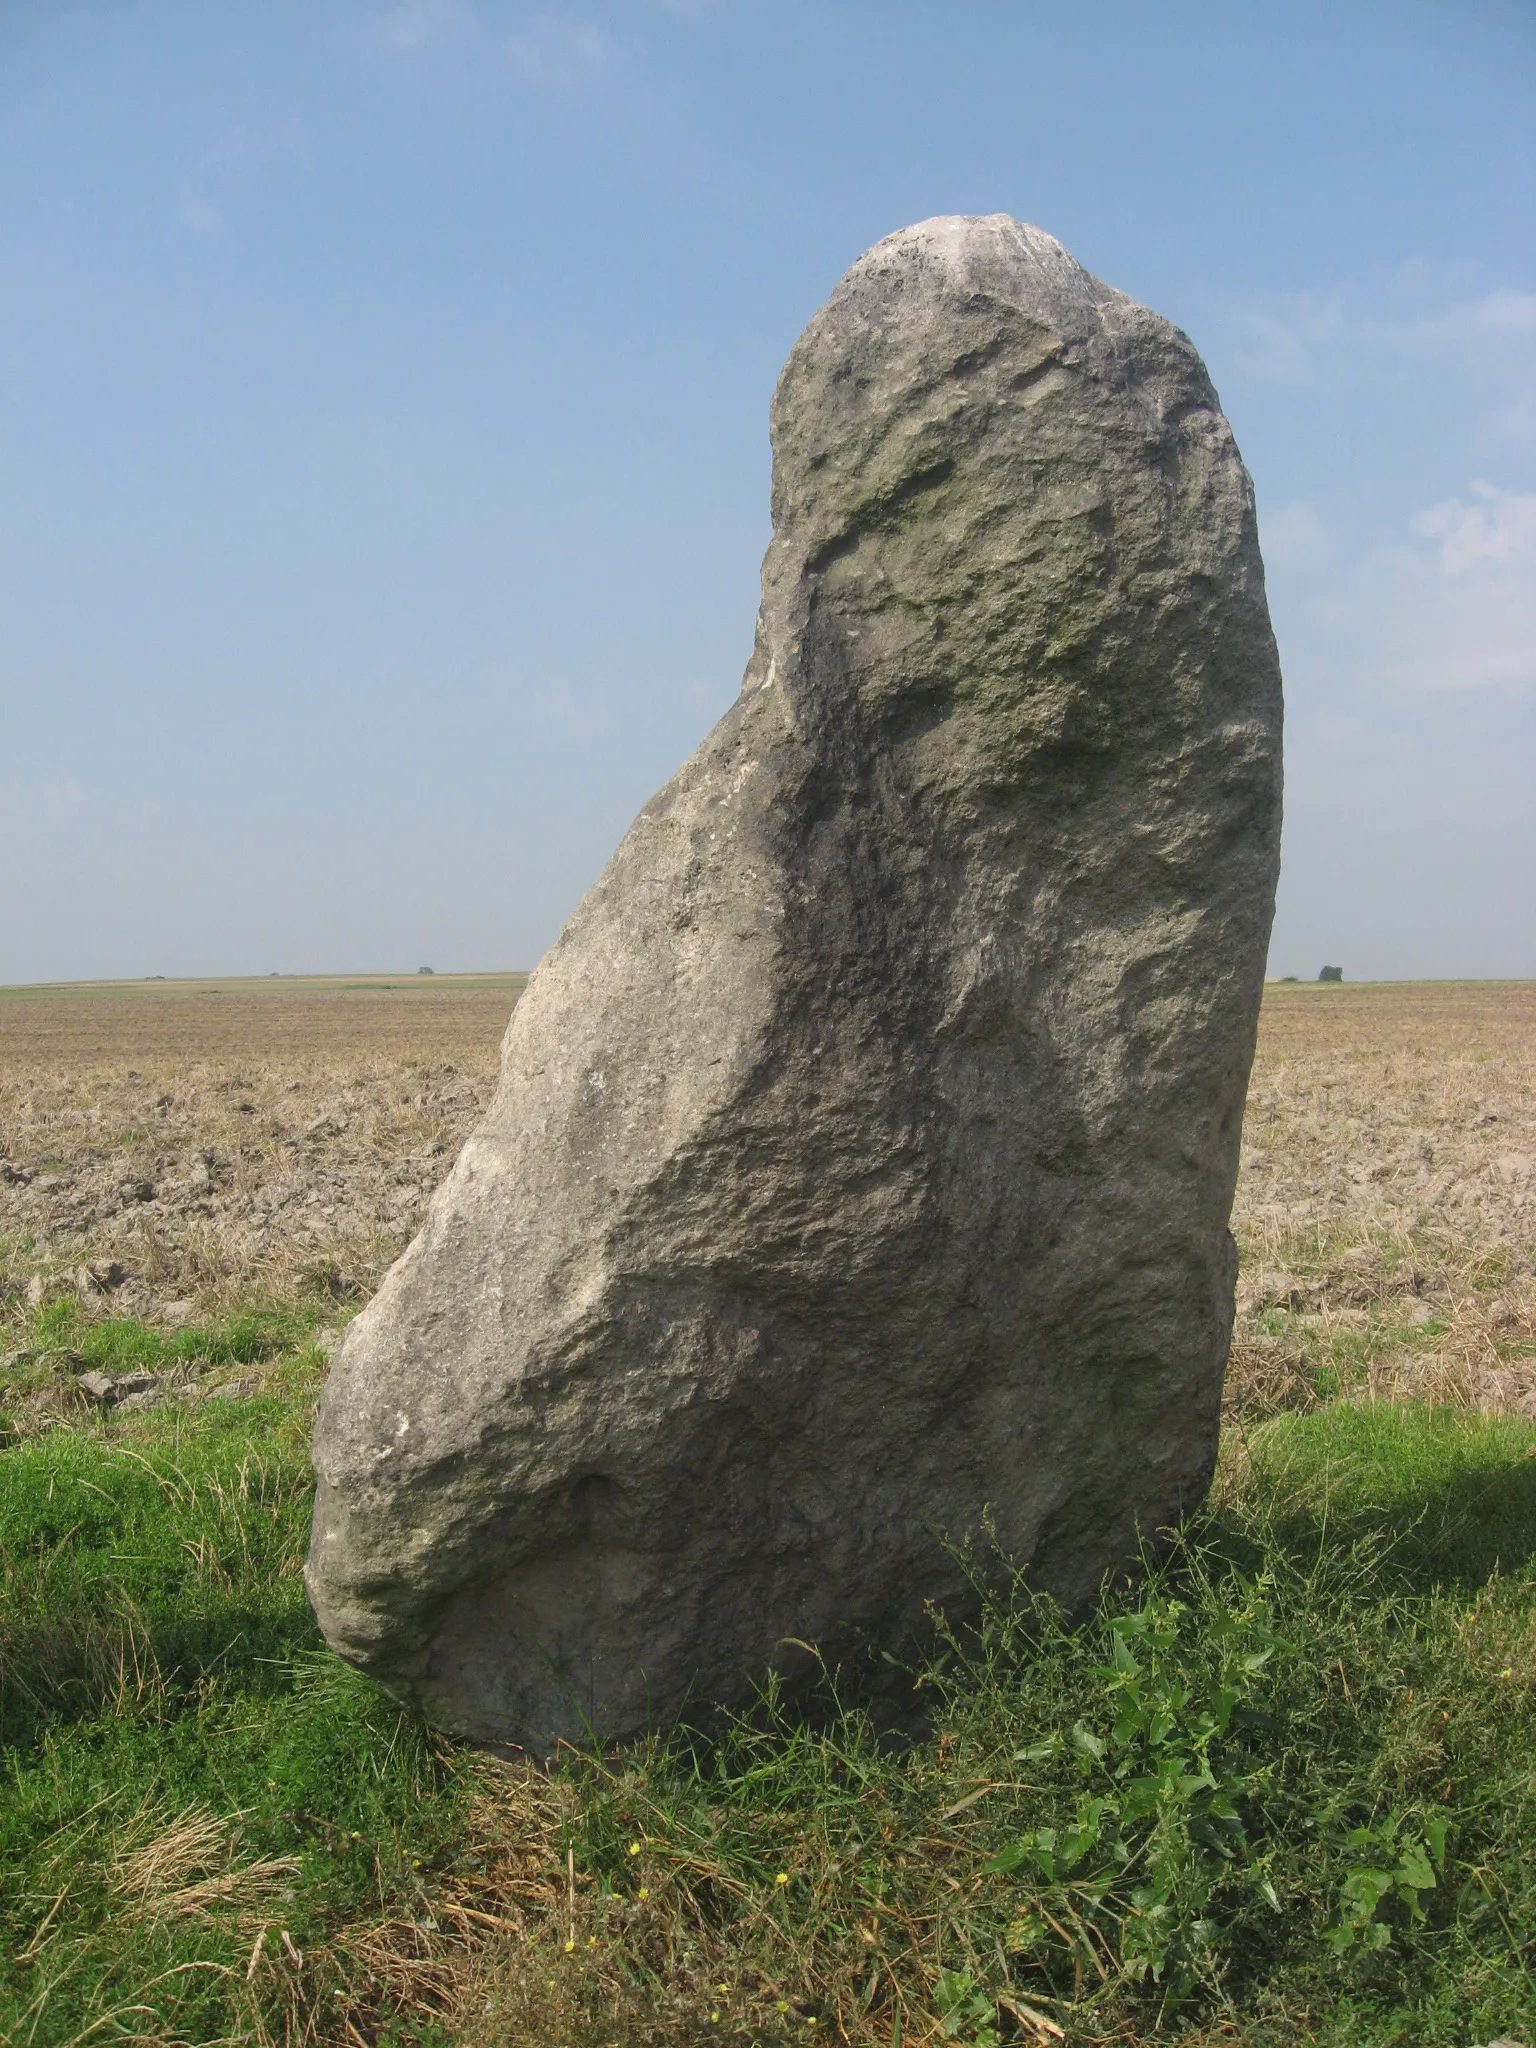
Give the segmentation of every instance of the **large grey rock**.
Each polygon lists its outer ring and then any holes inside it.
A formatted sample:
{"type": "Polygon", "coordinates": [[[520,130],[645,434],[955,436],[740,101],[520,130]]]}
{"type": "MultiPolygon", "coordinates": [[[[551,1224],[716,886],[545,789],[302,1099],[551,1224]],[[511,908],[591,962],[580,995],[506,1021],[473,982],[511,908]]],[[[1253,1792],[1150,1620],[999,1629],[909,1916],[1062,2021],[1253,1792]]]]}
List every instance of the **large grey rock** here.
{"type": "Polygon", "coordinates": [[[1278,862],[1281,696],[1248,480],[1200,358],[1178,330],[1085,273],[1050,236],[998,216],[931,221],[885,240],[855,265],[797,343],[773,399],[773,521],[756,645],[739,700],[637,822],[530,982],[506,1036],[500,1089],[413,1242],[340,1347],[318,1419],[310,1594],[329,1641],[448,1728],[545,1750],[559,1737],[626,1735],[696,1702],[737,1697],[799,1638],[833,1656],[901,1637],[959,1586],[938,1537],[971,1531],[990,1506],[1000,1543],[1068,1601],[1204,1493],[1212,1467],[1235,1281],[1228,1220],[1278,862]]]}

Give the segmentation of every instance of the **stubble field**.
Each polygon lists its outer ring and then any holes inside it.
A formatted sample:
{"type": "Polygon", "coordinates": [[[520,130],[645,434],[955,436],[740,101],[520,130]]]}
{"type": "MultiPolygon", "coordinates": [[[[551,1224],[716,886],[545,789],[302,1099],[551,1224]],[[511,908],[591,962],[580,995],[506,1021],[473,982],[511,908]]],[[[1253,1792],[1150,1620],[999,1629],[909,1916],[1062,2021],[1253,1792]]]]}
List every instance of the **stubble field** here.
{"type": "MultiPolygon", "coordinates": [[[[367,1296],[416,1228],[425,1205],[490,1096],[501,1037],[526,975],[123,984],[0,992],[0,1296],[13,1323],[48,1305],[69,1304],[86,1323],[135,1319],[161,1332],[206,1325],[239,1309],[334,1323],[367,1296]]],[[[71,1401],[69,1374],[41,1380],[12,1420],[71,1401]]],[[[189,1391],[185,1370],[166,1391],[189,1391]]]]}
{"type": "MultiPolygon", "coordinates": [[[[0,1295],[13,1322],[44,1302],[71,1298],[86,1318],[135,1317],[166,1330],[255,1305],[278,1311],[362,1301],[406,1242],[493,1090],[501,1035],[525,976],[165,984],[0,991],[0,1295]]],[[[1266,992],[1234,1218],[1242,1273],[1229,1400],[1250,1409],[1303,1405],[1347,1387],[1536,1414],[1536,984],[1324,986],[1270,984],[1266,992]]]]}
{"type": "Polygon", "coordinates": [[[655,2048],[1153,2043],[1250,2048],[1466,2048],[1503,2036],[1536,2041],[1533,1716],[1536,1682],[1536,984],[1267,989],[1234,1220],[1242,1262],[1223,1458],[1212,1500],[1145,1579],[1107,1587],[1099,1613],[1066,1623],[1017,1580],[987,1580],[981,1632],[937,1630],[934,1659],[910,1673],[932,1736],[894,1748],[830,1674],[809,1713],[768,1700],[741,1721],[543,1768],[478,1756],[433,1734],[323,1649],[303,1595],[309,1424],[335,1335],[405,1243],[493,1089],[500,1040],[523,976],[168,984],[0,992],[0,2040],[31,2048],[128,2041],[155,2048],[655,2048]]]}

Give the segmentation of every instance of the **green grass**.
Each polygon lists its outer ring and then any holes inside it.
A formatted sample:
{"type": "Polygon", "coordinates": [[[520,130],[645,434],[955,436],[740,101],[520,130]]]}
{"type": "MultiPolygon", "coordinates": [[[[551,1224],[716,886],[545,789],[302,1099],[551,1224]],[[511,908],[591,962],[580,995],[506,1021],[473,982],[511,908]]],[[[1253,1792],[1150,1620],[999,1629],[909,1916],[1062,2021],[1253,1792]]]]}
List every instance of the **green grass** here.
{"type": "MultiPolygon", "coordinates": [[[[148,1373],[178,1381],[194,1378],[210,1387],[231,1376],[233,1368],[265,1365],[301,1351],[313,1335],[324,1310],[316,1303],[300,1314],[252,1309],[212,1325],[198,1325],[171,1332],[157,1331],[132,1318],[92,1319],[72,1296],[39,1310],[30,1320],[23,1345],[6,1353],[0,1367],[0,1448],[17,1435],[25,1437],[58,1420],[79,1416],[90,1407],[77,1385],[80,1374],[94,1369],[113,1377],[148,1373]]],[[[267,1376],[276,1388],[292,1374],[278,1369],[267,1376]]]]}
{"type": "Polygon", "coordinates": [[[924,1678],[936,1739],[894,1756],[856,1713],[831,1711],[819,1727],[768,1709],[709,1747],[675,1737],[623,1766],[587,1765],[571,1832],[576,1861],[592,1885],[575,1950],[511,1956],[477,2041],[654,2042],[730,2039],[922,2039],[930,2016],[971,2048],[1031,2037],[1031,2010],[1079,2041],[1137,2039],[1228,2024],[1249,2044],[1464,2044],[1531,2029],[1536,2011],[1529,1970],[1536,1901],[1528,1854],[1536,1827],[1530,1700],[1536,1673],[1532,1556],[1536,1546],[1536,1429],[1415,1409],[1335,1409],[1269,1424],[1236,1455],[1215,1508],[1143,1584],[1112,1592],[1094,1619],[1074,1629],[1007,1580],[980,1635],[952,1638],[924,1678]]]}
{"type": "Polygon", "coordinates": [[[90,1367],[113,1371],[167,1371],[178,1364],[195,1361],[210,1365],[258,1363],[298,1348],[313,1330],[318,1310],[307,1316],[256,1310],[244,1312],[214,1325],[196,1325],[170,1332],[157,1331],[133,1318],[94,1320],[83,1314],[77,1297],[66,1297],[38,1311],[30,1326],[25,1351],[35,1355],[61,1349],[75,1353],[90,1367]]]}
{"type": "MultiPolygon", "coordinates": [[[[55,1432],[0,1455],[0,1871],[0,2039],[19,2043],[131,2038],[202,2043],[259,2036],[294,1987],[244,1969],[257,1931],[320,1952],[337,1929],[414,1890],[414,1860],[436,1857],[451,1833],[457,1790],[428,1734],[320,1647],[299,1577],[311,1510],[305,1421],[321,1361],[300,1355],[275,1393],[247,1403],[208,1403],[192,1422],[178,1413],[55,1432]],[[158,1877],[144,1853],[168,1843],[158,1877]]],[[[335,1989],[322,1957],[302,1992],[308,2006],[335,1989]]],[[[248,1330],[229,1327],[212,1355],[247,1356],[248,1330]]]]}
{"type": "MultiPolygon", "coordinates": [[[[987,1559],[985,1625],[945,1635],[919,1686],[932,1734],[903,1747],[831,1680],[808,1711],[771,1702],[709,1736],[675,1734],[615,1760],[568,1758],[551,1781],[491,1767],[434,1738],[320,1646],[298,1576],[308,1531],[307,1420],[324,1362],[299,1347],[270,1364],[264,1396],[60,1428],[0,1451],[0,2039],[19,2044],[439,2040],[431,2008],[456,2011],[458,2040],[498,2048],[721,2041],[994,2044],[1043,2038],[1032,2012],[1078,2041],[1192,2038],[1359,2048],[1450,2048],[1536,2029],[1532,1685],[1536,1685],[1536,1428],[1519,1421],[1341,1403],[1272,1421],[1231,1444],[1213,1506],[1154,1571],[1072,1627],[987,1559]],[[471,1883],[490,1923],[523,1920],[518,1938],[447,1943],[450,1905],[471,1883]]],[[[195,1337],[98,1324],[67,1339],[137,1366],[188,1357],[271,1360],[278,1325],[246,1318],[195,1337]]]]}
{"type": "Polygon", "coordinates": [[[1303,1540],[1336,1549],[1371,1538],[1382,1545],[1381,1575],[1407,1593],[1432,1594],[1455,1584],[1467,1594],[1509,1576],[1529,1593],[1536,1550],[1536,1427],[1519,1417],[1471,1416],[1450,1408],[1340,1403],[1310,1417],[1286,1419],[1254,1433],[1253,1458],[1277,1525],[1291,1548],[1303,1540]]]}

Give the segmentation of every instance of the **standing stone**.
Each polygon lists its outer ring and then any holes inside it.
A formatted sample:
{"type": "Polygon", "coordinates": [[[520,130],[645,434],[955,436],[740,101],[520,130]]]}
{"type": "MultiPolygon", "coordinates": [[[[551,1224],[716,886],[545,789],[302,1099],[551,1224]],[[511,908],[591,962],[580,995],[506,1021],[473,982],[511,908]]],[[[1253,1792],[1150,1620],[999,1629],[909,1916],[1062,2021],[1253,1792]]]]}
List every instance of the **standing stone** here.
{"type": "Polygon", "coordinates": [[[1282,698],[1248,479],[1200,358],[1179,330],[1088,275],[1049,235],[996,216],[932,220],[883,241],[852,268],[795,346],[773,400],[773,520],[755,648],[738,701],[638,820],[531,980],[506,1034],[500,1088],[413,1242],[340,1347],[316,1427],[318,1491],[307,1584],[329,1642],[449,1729],[546,1752],[559,1738],[627,1736],[705,1701],[740,1699],[775,1662],[896,1642],[961,1587],[939,1536],[962,1537],[990,1510],[999,1544],[1069,1603],[1205,1492],[1213,1462],[1236,1271],[1228,1220],[1277,874],[1282,698]]]}

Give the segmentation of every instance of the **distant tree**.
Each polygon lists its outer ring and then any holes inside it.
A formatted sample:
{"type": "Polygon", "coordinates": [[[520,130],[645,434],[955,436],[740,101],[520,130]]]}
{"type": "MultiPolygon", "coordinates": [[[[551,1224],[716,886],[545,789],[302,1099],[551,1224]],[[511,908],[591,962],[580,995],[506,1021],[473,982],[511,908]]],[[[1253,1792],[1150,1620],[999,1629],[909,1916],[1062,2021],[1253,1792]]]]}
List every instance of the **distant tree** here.
{"type": "Polygon", "coordinates": [[[418,968],[417,972],[419,976],[429,976],[433,975],[434,971],[430,966],[423,966],[418,968]]]}
{"type": "Polygon", "coordinates": [[[1344,979],[1341,967],[1325,965],[1320,971],[1318,978],[1320,983],[1341,983],[1344,979]]]}

